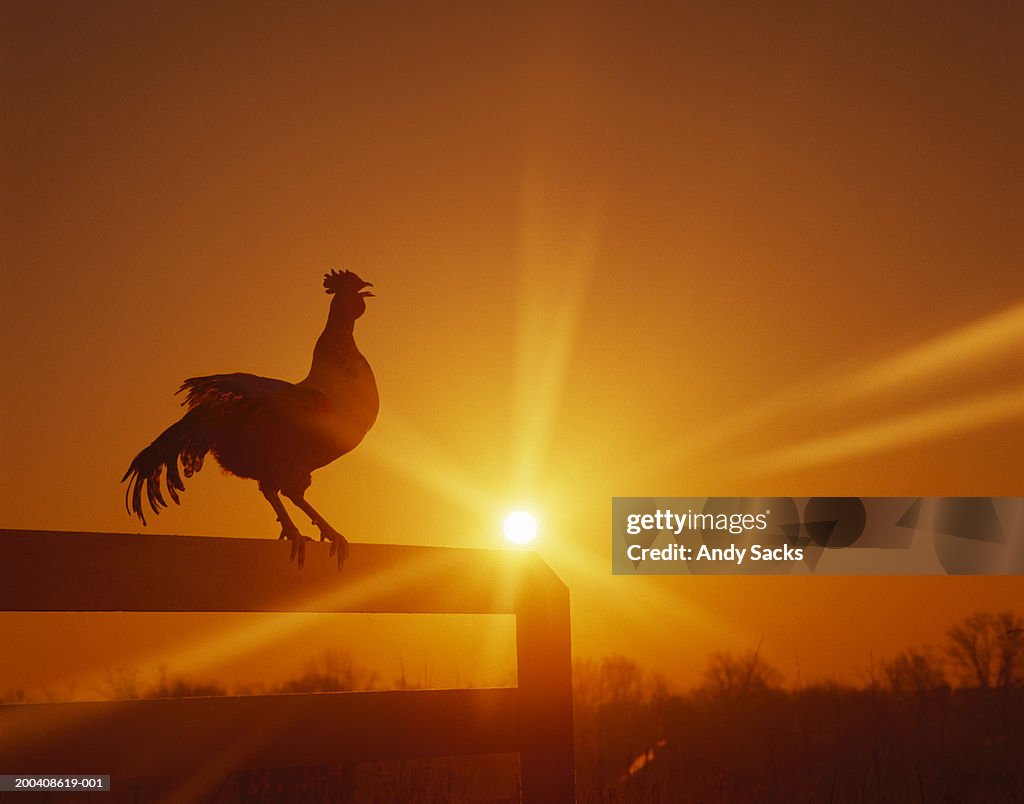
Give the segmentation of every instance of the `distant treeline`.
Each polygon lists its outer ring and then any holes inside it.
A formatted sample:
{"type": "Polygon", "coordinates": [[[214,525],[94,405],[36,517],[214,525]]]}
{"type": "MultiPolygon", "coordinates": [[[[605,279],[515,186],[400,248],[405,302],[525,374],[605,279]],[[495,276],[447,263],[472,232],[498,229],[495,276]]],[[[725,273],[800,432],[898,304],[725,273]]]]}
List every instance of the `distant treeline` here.
{"type": "Polygon", "coordinates": [[[832,683],[783,688],[781,673],[753,650],[740,654],[714,653],[709,660],[701,683],[693,690],[680,693],[624,656],[575,663],[576,758],[578,782],[583,802],[709,802],[713,801],[822,802],[1024,802],[1024,620],[1011,612],[974,614],[950,628],[942,645],[910,648],[874,668],[860,688],[832,683]]]}

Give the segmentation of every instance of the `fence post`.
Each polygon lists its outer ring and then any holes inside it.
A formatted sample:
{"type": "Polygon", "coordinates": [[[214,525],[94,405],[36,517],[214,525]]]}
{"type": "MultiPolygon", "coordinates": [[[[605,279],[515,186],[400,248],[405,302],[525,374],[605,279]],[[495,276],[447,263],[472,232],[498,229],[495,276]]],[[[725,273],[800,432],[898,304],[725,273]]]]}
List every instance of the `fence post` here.
{"type": "Polygon", "coordinates": [[[516,604],[516,627],[522,798],[524,804],[572,804],[575,800],[572,689],[572,669],[568,589],[548,570],[543,579],[540,573],[528,573],[529,580],[519,588],[516,604]]]}

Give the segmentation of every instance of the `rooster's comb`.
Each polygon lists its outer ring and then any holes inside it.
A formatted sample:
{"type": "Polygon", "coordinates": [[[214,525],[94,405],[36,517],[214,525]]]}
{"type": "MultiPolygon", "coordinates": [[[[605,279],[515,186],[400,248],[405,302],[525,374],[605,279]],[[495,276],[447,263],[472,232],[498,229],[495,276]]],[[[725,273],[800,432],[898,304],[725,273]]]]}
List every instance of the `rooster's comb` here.
{"type": "Polygon", "coordinates": [[[333,269],[330,272],[324,275],[323,285],[327,294],[333,294],[341,292],[346,292],[357,293],[367,287],[371,287],[371,283],[364,281],[352,271],[345,270],[340,272],[333,269]]]}

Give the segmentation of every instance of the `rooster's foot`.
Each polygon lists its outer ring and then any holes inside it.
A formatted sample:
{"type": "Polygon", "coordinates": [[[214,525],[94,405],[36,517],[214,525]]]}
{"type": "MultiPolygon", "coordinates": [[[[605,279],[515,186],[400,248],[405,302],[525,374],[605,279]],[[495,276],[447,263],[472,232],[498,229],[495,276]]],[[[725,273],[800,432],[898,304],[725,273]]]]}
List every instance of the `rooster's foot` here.
{"type": "Polygon", "coordinates": [[[337,552],[337,562],[338,570],[340,571],[348,557],[349,549],[349,544],[347,539],[325,522],[314,522],[320,530],[320,541],[331,541],[330,555],[334,556],[337,552]]]}
{"type": "Polygon", "coordinates": [[[297,560],[297,565],[300,570],[304,566],[305,556],[305,542],[310,540],[308,537],[299,532],[295,526],[284,525],[279,539],[290,539],[292,542],[290,561],[297,560]]]}

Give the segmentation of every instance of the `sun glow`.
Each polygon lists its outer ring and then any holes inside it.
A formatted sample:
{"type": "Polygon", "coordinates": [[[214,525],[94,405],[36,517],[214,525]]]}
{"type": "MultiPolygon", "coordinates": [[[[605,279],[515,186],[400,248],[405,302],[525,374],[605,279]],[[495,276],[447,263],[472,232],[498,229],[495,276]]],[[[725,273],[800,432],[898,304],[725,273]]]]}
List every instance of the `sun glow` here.
{"type": "Polygon", "coordinates": [[[537,520],[533,515],[525,511],[514,511],[505,518],[503,525],[503,531],[507,539],[516,544],[524,545],[530,543],[535,538],[538,528],[537,520]]]}

